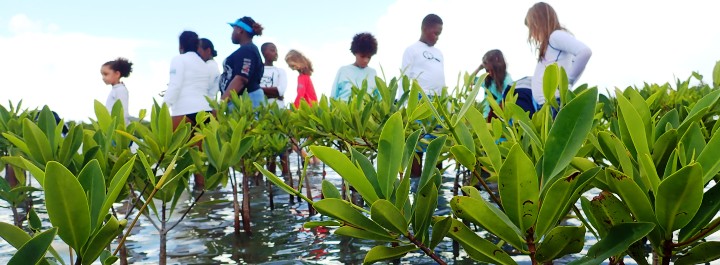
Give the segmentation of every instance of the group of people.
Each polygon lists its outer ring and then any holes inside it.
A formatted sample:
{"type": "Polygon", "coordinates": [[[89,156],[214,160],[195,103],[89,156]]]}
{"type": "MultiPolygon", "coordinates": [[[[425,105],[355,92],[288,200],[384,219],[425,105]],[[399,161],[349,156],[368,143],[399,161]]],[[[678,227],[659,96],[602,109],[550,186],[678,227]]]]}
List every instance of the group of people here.
{"type": "MultiPolygon", "coordinates": [[[[224,60],[222,74],[213,58],[218,55],[209,39],[200,39],[196,33],[187,30],[179,36],[179,55],[172,59],[167,90],[164,94],[164,100],[171,109],[174,125],[178,124],[184,119],[194,125],[196,114],[201,111],[212,111],[206,98],[215,99],[219,91],[221,100],[228,100],[232,92],[239,94],[247,93],[254,107],[264,103],[276,101],[281,107],[285,105],[284,95],[287,88],[287,76],[284,70],[273,65],[278,59],[277,47],[272,43],[263,43],[259,49],[253,42],[253,37],[262,35],[264,28],[250,17],[243,17],[229,24],[232,28],[232,42],[241,46],[224,60]]],[[[548,3],[541,2],[534,4],[528,11],[524,21],[528,31],[528,42],[537,49],[537,65],[533,75],[514,81],[508,72],[503,53],[499,50],[488,51],[483,57],[482,62],[471,76],[475,76],[484,69],[488,75],[481,85],[489,91],[494,99],[501,105],[511,86],[516,85],[515,92],[518,96],[517,104],[532,115],[546,102],[543,92],[542,85],[545,68],[554,62],[565,69],[571,86],[575,84],[582,74],[592,54],[588,46],[578,40],[561,24],[555,11],[548,3]]],[[[411,79],[416,80],[428,96],[440,95],[445,85],[444,54],[435,46],[443,29],[443,20],[435,14],[429,14],[422,21],[420,39],[408,47],[403,54],[401,71],[411,79]]],[[[331,89],[331,99],[348,100],[352,94],[352,88],[367,88],[367,93],[378,93],[375,81],[376,71],[367,64],[377,52],[378,42],[371,33],[359,33],[354,36],[349,49],[355,57],[354,63],[339,68],[331,89]],[[363,82],[367,82],[367,86],[362,86],[363,82]]],[[[113,86],[105,105],[110,111],[114,103],[119,100],[125,109],[126,123],[128,115],[128,90],[119,79],[130,76],[133,64],[123,57],[103,64],[101,71],[105,83],[113,86]]],[[[298,72],[297,97],[292,104],[299,108],[303,101],[311,105],[318,100],[311,77],[313,70],[312,62],[298,50],[290,50],[284,58],[289,68],[298,72]]],[[[485,104],[484,114],[488,118],[493,116],[489,104],[485,104]]]]}

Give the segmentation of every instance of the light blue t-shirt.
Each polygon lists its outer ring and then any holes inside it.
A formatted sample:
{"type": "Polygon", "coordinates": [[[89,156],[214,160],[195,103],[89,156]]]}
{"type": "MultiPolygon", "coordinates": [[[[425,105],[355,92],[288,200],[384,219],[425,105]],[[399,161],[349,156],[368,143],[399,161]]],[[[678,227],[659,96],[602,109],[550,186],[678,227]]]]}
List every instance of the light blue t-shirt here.
{"type": "MultiPolygon", "coordinates": [[[[513,82],[512,77],[508,74],[506,74],[506,76],[503,82],[503,87],[500,89],[496,89],[497,86],[495,82],[491,82],[491,84],[489,88],[485,86],[485,82],[482,83],[482,88],[490,90],[494,98],[498,105],[502,102],[505,91],[510,86],[512,86],[513,82]]],[[[484,110],[483,111],[484,117],[486,117],[487,118],[489,114],[491,109],[490,104],[485,104],[484,110]]],[[[488,97],[486,95],[486,101],[488,97]]]]}
{"type": "Polygon", "coordinates": [[[375,78],[377,74],[375,70],[369,67],[361,68],[351,64],[342,67],[338,70],[331,92],[331,98],[343,100],[347,101],[352,94],[352,89],[353,85],[359,88],[361,87],[364,80],[367,79],[368,86],[367,89],[368,93],[373,93],[376,89],[375,78]]]}

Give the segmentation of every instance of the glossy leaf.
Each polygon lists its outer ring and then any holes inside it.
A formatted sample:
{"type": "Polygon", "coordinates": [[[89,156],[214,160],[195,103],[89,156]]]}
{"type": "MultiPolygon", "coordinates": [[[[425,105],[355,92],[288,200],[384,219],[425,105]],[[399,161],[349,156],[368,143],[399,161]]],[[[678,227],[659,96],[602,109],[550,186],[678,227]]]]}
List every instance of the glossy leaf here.
{"type": "Polygon", "coordinates": [[[577,227],[567,226],[559,226],[552,229],[545,237],[540,244],[534,257],[540,262],[549,262],[564,255],[578,253],[583,249],[586,230],[584,226],[577,227]]]}
{"type": "Polygon", "coordinates": [[[452,147],[451,146],[450,150],[453,155],[458,162],[463,166],[469,169],[474,169],[477,161],[473,152],[466,147],[462,145],[456,145],[452,147]]]}
{"type": "Polygon", "coordinates": [[[321,186],[322,184],[322,193],[325,199],[326,198],[332,198],[341,199],[341,195],[337,188],[331,183],[327,180],[323,180],[321,186]]]}
{"type": "Polygon", "coordinates": [[[405,140],[401,114],[400,112],[395,112],[386,122],[381,133],[378,145],[377,174],[378,182],[384,198],[389,198],[392,192],[393,185],[397,177],[402,161],[405,140]]]}
{"type": "Polygon", "coordinates": [[[608,236],[602,239],[592,246],[591,246],[586,255],[579,259],[569,263],[569,265],[582,265],[599,264],[610,257],[627,249],[634,243],[641,239],[653,230],[655,224],[649,223],[623,223],[613,227],[608,233],[608,236]]]}
{"type": "Polygon", "coordinates": [[[24,119],[23,122],[23,138],[27,145],[29,151],[30,151],[29,155],[35,160],[40,163],[43,164],[54,159],[53,152],[51,148],[50,143],[47,136],[41,131],[39,127],[28,119],[24,119]]]}
{"type": "Polygon", "coordinates": [[[546,103],[550,104],[552,107],[559,108],[559,107],[554,99],[560,83],[560,67],[557,63],[553,63],[546,66],[543,77],[543,94],[546,100],[546,103]]]}
{"type": "Polygon", "coordinates": [[[426,151],[425,155],[425,159],[422,166],[423,166],[418,186],[418,189],[421,189],[433,181],[437,187],[439,184],[439,179],[435,179],[435,172],[437,163],[443,148],[447,139],[447,136],[441,136],[431,141],[426,151]]]}
{"type": "Polygon", "coordinates": [[[471,230],[464,224],[458,220],[452,219],[452,223],[448,235],[453,239],[459,243],[471,258],[477,261],[495,264],[506,264],[508,265],[517,264],[508,254],[499,247],[486,239],[481,237],[471,230]]]}
{"type": "Polygon", "coordinates": [[[456,215],[460,218],[472,222],[481,226],[489,232],[499,237],[518,249],[526,249],[525,242],[522,237],[524,233],[520,231],[506,215],[496,207],[485,201],[463,196],[456,196],[451,201],[451,207],[456,215]]]}
{"type": "Polygon", "coordinates": [[[104,217],[105,213],[100,213],[105,199],[105,180],[101,169],[97,160],[93,160],[83,168],[78,177],[78,180],[82,186],[86,196],[90,211],[91,231],[94,231],[99,224],[98,218],[104,217]]]}
{"type": "Polygon", "coordinates": [[[404,256],[409,252],[414,251],[418,249],[415,245],[406,245],[404,246],[393,247],[381,246],[375,246],[369,251],[365,257],[363,264],[372,264],[380,261],[397,259],[404,256]]]}
{"type": "Polygon", "coordinates": [[[549,183],[553,183],[556,176],[567,167],[580,149],[592,127],[595,108],[597,101],[597,88],[592,88],[581,93],[560,110],[552,127],[549,133],[543,155],[542,170],[542,189],[545,189],[549,183]]]}
{"type": "Polygon", "coordinates": [[[432,231],[431,240],[429,246],[430,249],[435,249],[436,246],[440,244],[447,235],[452,225],[453,217],[443,217],[438,220],[433,224],[432,231]]]}
{"type": "Polygon", "coordinates": [[[519,145],[514,145],[511,149],[500,171],[499,180],[499,191],[504,211],[513,222],[522,232],[526,231],[535,224],[539,210],[539,185],[534,165],[524,152],[519,145]]]}
{"type": "Polygon", "coordinates": [[[479,139],[482,146],[494,169],[497,174],[502,166],[502,161],[500,152],[498,147],[488,129],[487,124],[481,112],[474,108],[470,108],[466,115],[466,119],[471,125],[479,139]]]}
{"type": "Polygon", "coordinates": [[[107,246],[114,240],[121,231],[120,223],[113,215],[109,215],[108,221],[98,230],[88,242],[84,248],[82,256],[82,264],[87,265],[92,264],[100,255],[105,248],[107,246]]]}
{"type": "Polygon", "coordinates": [[[42,259],[43,259],[55,236],[58,232],[58,228],[54,227],[39,234],[28,241],[20,248],[18,250],[8,262],[8,265],[17,265],[36,264],[42,259]]]}
{"type": "Polygon", "coordinates": [[[303,227],[307,229],[310,229],[318,227],[340,227],[342,224],[340,222],[334,221],[309,221],[304,224],[303,227]]]}
{"type": "Polygon", "coordinates": [[[601,169],[597,167],[578,175],[572,175],[558,180],[548,189],[546,194],[541,197],[541,204],[535,228],[535,234],[539,236],[545,235],[553,227],[558,223],[559,219],[567,213],[572,205],[578,200],[585,186],[593,180],[601,169]]]}
{"type": "MultiPolygon", "coordinates": [[[[106,196],[102,208],[97,212],[101,215],[98,216],[103,216],[109,212],[112,205],[116,201],[118,196],[125,186],[127,179],[129,175],[133,169],[133,165],[135,160],[135,155],[130,160],[123,165],[115,174],[112,179],[110,184],[108,187],[106,196]]],[[[97,225],[98,227],[103,220],[100,217],[97,220],[97,225]]],[[[171,171],[172,165],[165,171],[167,172],[171,171]]]]}
{"type": "Polygon", "coordinates": [[[63,166],[56,162],[52,161],[47,164],[45,184],[45,202],[50,220],[54,227],[59,228],[58,236],[75,250],[80,250],[90,236],[91,219],[88,204],[82,187],[74,175],[63,166]]]}
{"type": "Polygon", "coordinates": [[[41,220],[35,211],[34,208],[30,208],[29,212],[28,213],[28,218],[27,218],[29,225],[32,229],[37,231],[40,230],[41,230],[42,226],[41,220]]]}
{"type": "Polygon", "coordinates": [[[699,155],[696,161],[701,165],[703,170],[704,170],[702,180],[705,185],[707,183],[720,172],[720,159],[717,158],[720,157],[720,132],[715,132],[705,147],[699,155]]]}
{"type": "Polygon", "coordinates": [[[720,210],[720,185],[717,184],[704,193],[701,205],[695,216],[693,218],[684,228],[680,230],[679,237],[679,242],[683,242],[699,232],[708,225],[715,216],[720,210]]]}
{"type": "Polygon", "coordinates": [[[376,194],[381,197],[385,198],[382,191],[380,183],[378,180],[377,173],[375,167],[369,159],[369,158],[355,149],[351,147],[350,150],[351,154],[351,158],[354,163],[356,163],[363,172],[370,183],[373,187],[376,194]]]}
{"type": "Polygon", "coordinates": [[[384,235],[375,233],[365,230],[357,228],[350,226],[343,226],[335,230],[334,234],[339,235],[362,239],[372,240],[384,242],[398,242],[397,238],[393,237],[388,234],[384,235]]]}
{"type": "Polygon", "coordinates": [[[682,256],[675,261],[675,264],[679,265],[690,264],[699,264],[711,262],[715,260],[720,259],[720,251],[717,250],[720,249],[720,242],[714,241],[704,242],[697,245],[690,249],[688,253],[682,256]]]}
{"type": "Polygon", "coordinates": [[[438,190],[434,183],[430,182],[419,193],[418,191],[414,206],[413,221],[413,230],[416,237],[423,238],[427,233],[427,229],[430,225],[432,216],[434,213],[438,203],[438,190]]]}
{"type": "Polygon", "coordinates": [[[340,199],[329,198],[314,202],[313,207],[320,213],[353,225],[358,228],[363,229],[376,234],[384,236],[389,236],[386,230],[376,223],[368,218],[356,209],[351,206],[349,202],[340,199]]]}
{"type": "Polygon", "coordinates": [[[314,146],[310,147],[312,153],[338,173],[342,178],[353,186],[363,198],[365,200],[370,204],[374,203],[379,197],[375,192],[373,187],[360,169],[359,169],[343,154],[338,151],[328,147],[314,146]]]}
{"type": "Polygon", "coordinates": [[[666,238],[670,238],[673,231],[680,229],[689,223],[695,215],[701,204],[703,195],[702,172],[701,166],[697,164],[693,164],[679,170],[674,174],[663,180],[658,188],[658,193],[655,203],[656,214],[658,219],[658,224],[665,229],[665,234],[666,238]]]}
{"type": "Polygon", "coordinates": [[[386,200],[380,199],[375,202],[371,207],[371,217],[373,221],[374,221],[386,229],[405,235],[407,234],[408,225],[405,221],[405,219],[399,209],[398,209],[390,202],[386,200]]]}

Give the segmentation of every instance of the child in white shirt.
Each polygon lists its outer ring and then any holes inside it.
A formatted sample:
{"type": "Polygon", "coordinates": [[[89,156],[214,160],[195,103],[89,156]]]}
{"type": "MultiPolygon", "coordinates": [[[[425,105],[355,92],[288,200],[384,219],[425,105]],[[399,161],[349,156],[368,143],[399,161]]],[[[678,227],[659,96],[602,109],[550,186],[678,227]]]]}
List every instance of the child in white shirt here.
{"type": "Polygon", "coordinates": [[[101,68],[101,73],[103,81],[108,85],[112,86],[111,90],[107,98],[105,105],[109,112],[111,112],[114,105],[117,101],[121,102],[124,112],[124,121],[126,125],[129,124],[129,94],[128,90],[120,80],[122,78],[127,78],[132,71],[132,64],[127,58],[118,58],[115,60],[106,62],[101,68]]]}

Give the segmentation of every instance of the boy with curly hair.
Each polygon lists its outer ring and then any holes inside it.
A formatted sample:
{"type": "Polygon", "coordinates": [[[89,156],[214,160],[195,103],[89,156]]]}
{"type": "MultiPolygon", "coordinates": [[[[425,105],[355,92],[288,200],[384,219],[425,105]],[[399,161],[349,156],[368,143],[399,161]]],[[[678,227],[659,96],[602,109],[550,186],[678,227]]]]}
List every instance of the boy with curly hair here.
{"type": "Polygon", "coordinates": [[[377,74],[374,68],[368,67],[369,62],[373,56],[377,53],[377,41],[373,35],[369,33],[360,33],[355,35],[352,41],[350,50],[355,57],[355,63],[341,67],[338,71],[331,91],[331,98],[347,101],[352,94],[352,87],[361,88],[364,80],[367,80],[367,93],[373,93],[376,89],[375,78],[377,74]]]}

